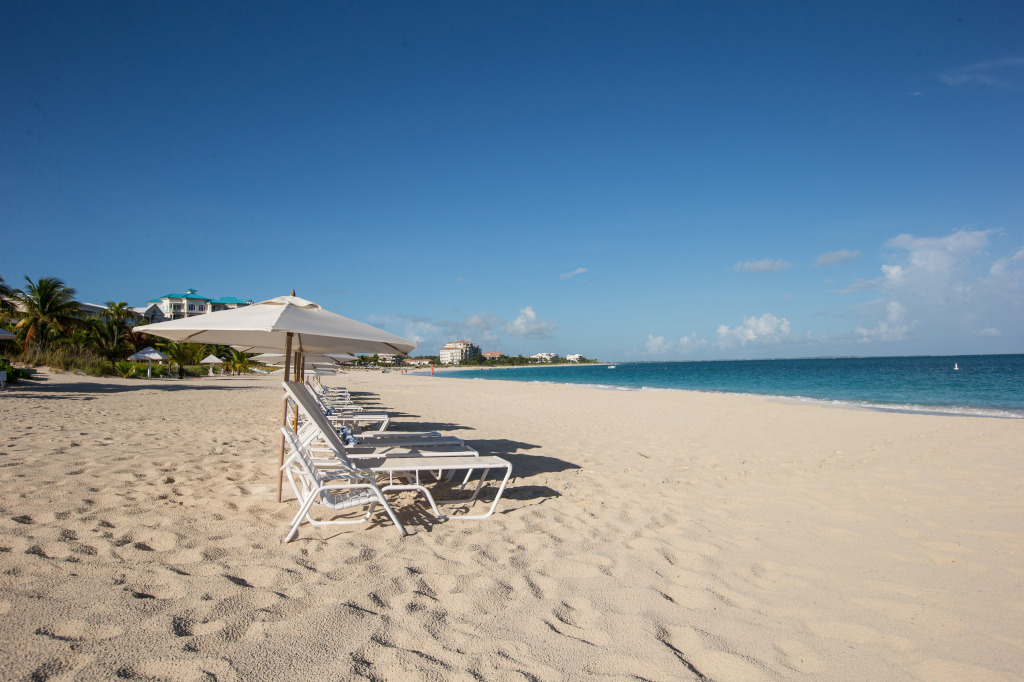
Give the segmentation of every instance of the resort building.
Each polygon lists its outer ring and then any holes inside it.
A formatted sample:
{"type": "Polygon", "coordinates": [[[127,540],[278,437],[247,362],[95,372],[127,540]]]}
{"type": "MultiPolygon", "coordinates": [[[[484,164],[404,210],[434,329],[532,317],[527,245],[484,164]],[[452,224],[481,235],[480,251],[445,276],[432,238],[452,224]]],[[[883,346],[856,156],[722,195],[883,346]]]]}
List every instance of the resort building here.
{"type": "Polygon", "coordinates": [[[539,353],[529,357],[540,362],[549,362],[555,358],[558,357],[556,353],[539,353]]]}
{"type": "Polygon", "coordinates": [[[422,359],[405,358],[402,363],[413,366],[426,366],[431,364],[431,360],[427,359],[422,359]]]}
{"type": "MultiPolygon", "coordinates": [[[[75,302],[77,309],[77,314],[74,316],[82,320],[93,318],[97,318],[102,319],[106,317],[107,306],[85,302],[75,302]]],[[[13,301],[13,309],[20,313],[24,313],[26,309],[23,303],[19,301],[13,301]]],[[[130,309],[134,313],[134,309],[130,309]]]]}
{"type": "Polygon", "coordinates": [[[180,319],[222,310],[252,305],[252,300],[246,300],[230,297],[214,299],[198,295],[195,289],[186,289],[184,294],[170,294],[150,300],[145,307],[132,308],[134,311],[149,322],[157,322],[174,319],[180,319]]]}
{"type": "Polygon", "coordinates": [[[570,362],[577,363],[581,361],[583,357],[582,354],[568,354],[565,359],[570,362]]]}
{"type": "Polygon", "coordinates": [[[470,358],[482,355],[480,349],[476,344],[463,340],[447,343],[440,351],[439,356],[441,364],[453,364],[457,365],[470,358]]]}
{"type": "Polygon", "coordinates": [[[491,351],[482,353],[484,360],[496,360],[506,356],[505,354],[498,351],[491,351]]]}

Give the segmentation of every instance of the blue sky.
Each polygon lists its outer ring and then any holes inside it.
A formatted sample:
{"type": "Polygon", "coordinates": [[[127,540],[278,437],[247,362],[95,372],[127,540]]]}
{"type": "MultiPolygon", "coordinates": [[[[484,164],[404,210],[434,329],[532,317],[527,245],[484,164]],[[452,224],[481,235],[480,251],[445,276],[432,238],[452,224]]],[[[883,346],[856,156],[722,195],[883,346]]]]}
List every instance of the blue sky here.
{"type": "Polygon", "coordinates": [[[446,341],[463,338],[512,354],[546,351],[615,360],[1024,352],[1024,7],[1023,3],[673,3],[663,2],[445,3],[145,3],[5,2],[0,11],[0,274],[10,284],[59,275],[89,303],[123,299],[133,305],[190,287],[206,295],[266,299],[292,290],[339,313],[414,339],[431,355],[446,341]]]}

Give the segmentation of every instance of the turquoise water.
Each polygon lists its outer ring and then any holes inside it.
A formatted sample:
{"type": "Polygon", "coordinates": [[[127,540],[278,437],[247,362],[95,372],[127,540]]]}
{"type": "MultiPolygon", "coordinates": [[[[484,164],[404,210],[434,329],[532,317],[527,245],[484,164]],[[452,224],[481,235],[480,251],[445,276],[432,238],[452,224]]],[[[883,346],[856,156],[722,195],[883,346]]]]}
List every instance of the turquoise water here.
{"type": "Polygon", "coordinates": [[[617,363],[614,369],[601,365],[476,369],[437,373],[442,377],[578,384],[610,389],[633,390],[675,389],[780,396],[887,409],[1024,418],[1024,355],[812,359],[641,363],[617,363]]]}

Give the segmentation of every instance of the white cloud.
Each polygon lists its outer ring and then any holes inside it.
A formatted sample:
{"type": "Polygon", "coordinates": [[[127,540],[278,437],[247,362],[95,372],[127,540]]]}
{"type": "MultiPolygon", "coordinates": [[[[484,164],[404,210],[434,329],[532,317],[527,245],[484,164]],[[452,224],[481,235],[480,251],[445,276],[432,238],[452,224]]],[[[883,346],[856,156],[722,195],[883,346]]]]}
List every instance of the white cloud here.
{"type": "Polygon", "coordinates": [[[1022,248],[1011,257],[999,259],[990,267],[989,273],[995,278],[1018,277],[1021,275],[1024,264],[1024,248],[1022,248]]]}
{"type": "Polygon", "coordinates": [[[698,338],[695,332],[690,335],[681,337],[678,342],[678,347],[681,353],[691,353],[700,347],[706,345],[705,341],[698,339],[698,338]]]}
{"type": "Polygon", "coordinates": [[[815,267],[825,267],[834,265],[860,258],[862,253],[858,250],[853,251],[845,250],[840,250],[822,254],[817,258],[814,264],[815,267]]]}
{"type": "Polygon", "coordinates": [[[387,315],[370,315],[369,321],[383,328],[392,330],[404,337],[416,342],[419,346],[412,354],[436,354],[445,343],[455,340],[466,339],[482,345],[492,345],[499,341],[497,331],[505,321],[490,311],[468,315],[465,319],[448,319],[436,320],[422,316],[393,314],[387,315]]]}
{"type": "Polygon", "coordinates": [[[903,340],[910,329],[909,325],[896,325],[890,324],[884,321],[879,321],[875,328],[869,329],[859,326],[855,327],[854,334],[858,337],[858,341],[862,343],[879,342],[890,342],[903,340]]]}
{"type": "Polygon", "coordinates": [[[990,259],[987,252],[994,246],[992,238],[1000,233],[995,230],[963,229],[942,237],[918,237],[903,233],[885,243],[887,262],[880,267],[881,276],[873,280],[859,281],[847,287],[842,294],[874,290],[880,294],[878,299],[852,306],[848,313],[876,321],[872,324],[865,322],[853,329],[852,338],[862,343],[886,341],[906,341],[912,336],[934,347],[940,344],[952,350],[967,343],[970,338],[985,337],[1011,339],[1024,334],[1024,249],[1016,248],[1003,258],[990,259]]]}
{"type": "Polygon", "coordinates": [[[886,246],[908,252],[909,269],[928,272],[948,272],[965,257],[978,252],[986,247],[992,230],[979,230],[975,231],[961,230],[948,236],[939,238],[924,237],[919,239],[908,234],[901,234],[887,242],[886,246]]]}
{"type": "Polygon", "coordinates": [[[906,314],[906,308],[897,301],[893,300],[888,302],[886,306],[887,314],[887,318],[890,322],[895,323],[904,319],[906,314]]]}
{"type": "Polygon", "coordinates": [[[672,350],[673,343],[666,340],[664,336],[654,336],[649,333],[648,339],[645,345],[645,353],[648,355],[662,355],[666,354],[672,350]]]}
{"type": "Polygon", "coordinates": [[[517,318],[503,327],[503,331],[514,336],[525,338],[550,338],[557,326],[553,323],[543,321],[538,318],[536,313],[530,305],[521,309],[517,318]]]}
{"type": "Polygon", "coordinates": [[[776,260],[767,259],[757,260],[758,261],[750,260],[736,263],[733,267],[733,271],[754,272],[768,272],[784,270],[792,267],[792,264],[780,259],[776,260]]]}
{"type": "Polygon", "coordinates": [[[742,325],[732,328],[725,325],[720,325],[717,330],[718,345],[723,348],[732,346],[738,343],[742,346],[749,344],[775,344],[792,338],[790,323],[786,318],[778,318],[767,312],[759,318],[753,316],[744,318],[742,325]]]}
{"type": "Polygon", "coordinates": [[[883,280],[890,283],[898,283],[903,278],[904,270],[901,265],[882,265],[881,269],[883,273],[883,280]]]}
{"type": "Polygon", "coordinates": [[[974,84],[1003,89],[1016,89],[1021,87],[1021,78],[1024,73],[1024,57],[1011,57],[1005,59],[982,62],[967,66],[958,68],[940,75],[940,79],[947,85],[955,87],[974,84]]]}
{"type": "Polygon", "coordinates": [[[902,234],[886,242],[885,246],[896,251],[890,258],[903,260],[902,264],[883,264],[881,268],[882,276],[873,280],[861,280],[843,289],[840,293],[853,293],[870,289],[876,289],[887,292],[909,292],[914,296],[929,297],[948,303],[950,298],[969,290],[969,285],[964,281],[971,259],[987,246],[992,230],[961,230],[945,237],[936,238],[926,237],[920,238],[907,234],[902,234]]]}
{"type": "Polygon", "coordinates": [[[562,274],[558,277],[563,280],[567,280],[579,275],[583,274],[588,272],[588,268],[580,267],[569,273],[562,274]]]}
{"type": "Polygon", "coordinates": [[[670,354],[688,354],[693,352],[699,348],[706,345],[706,341],[698,339],[696,332],[689,335],[681,337],[678,341],[668,340],[663,336],[655,336],[649,333],[643,354],[653,356],[664,356],[670,354]]]}

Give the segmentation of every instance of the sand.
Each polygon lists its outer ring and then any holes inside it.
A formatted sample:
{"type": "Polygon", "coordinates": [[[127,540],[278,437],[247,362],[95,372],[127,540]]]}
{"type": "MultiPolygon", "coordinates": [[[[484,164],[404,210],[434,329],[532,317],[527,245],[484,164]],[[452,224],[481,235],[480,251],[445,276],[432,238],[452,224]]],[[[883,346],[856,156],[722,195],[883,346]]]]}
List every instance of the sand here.
{"type": "Polygon", "coordinates": [[[0,678],[7,680],[353,680],[1013,680],[1024,668],[1024,420],[896,414],[736,396],[673,392],[639,392],[354,372],[330,380],[390,408],[401,430],[439,429],[513,462],[516,474],[493,518],[437,523],[407,496],[395,504],[411,535],[402,539],[381,512],[367,525],[319,528],[303,525],[297,541],[281,544],[296,505],[273,502],[281,395],[274,376],[182,380],[97,379],[58,373],[0,393],[0,678]]]}

